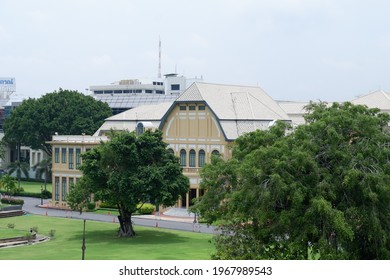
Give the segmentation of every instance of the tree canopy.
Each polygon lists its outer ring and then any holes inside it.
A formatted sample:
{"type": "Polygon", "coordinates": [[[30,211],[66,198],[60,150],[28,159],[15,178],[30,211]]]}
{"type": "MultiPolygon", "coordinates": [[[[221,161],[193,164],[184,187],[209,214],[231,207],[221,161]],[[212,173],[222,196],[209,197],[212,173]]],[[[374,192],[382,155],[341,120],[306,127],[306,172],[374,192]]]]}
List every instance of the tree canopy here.
{"type": "Polygon", "coordinates": [[[21,143],[34,149],[40,149],[45,151],[48,155],[52,155],[51,146],[45,142],[52,140],[52,136],[56,133],[66,135],[79,135],[83,133],[89,135],[94,133],[103,123],[105,119],[111,115],[111,110],[107,104],[85,95],[76,91],[59,89],[61,90],[48,93],[39,98],[30,98],[23,101],[21,105],[12,110],[9,118],[5,119],[4,124],[4,129],[5,133],[4,140],[8,143],[21,143]]]}
{"type": "Polygon", "coordinates": [[[223,233],[215,239],[216,251],[214,258],[219,259],[310,259],[314,257],[324,259],[390,259],[390,137],[388,125],[390,117],[376,109],[370,109],[364,106],[348,103],[340,104],[312,103],[307,107],[306,124],[299,126],[293,131],[287,130],[288,125],[279,123],[268,131],[256,131],[242,136],[235,142],[232,159],[226,161],[216,158],[202,170],[202,188],[208,190],[194,208],[209,223],[218,223],[223,233]]]}
{"type": "MultiPolygon", "coordinates": [[[[133,132],[111,132],[109,141],[103,142],[98,146],[83,154],[80,169],[83,173],[82,184],[76,184],[74,191],[81,187],[87,188],[89,193],[94,194],[94,198],[117,206],[120,214],[118,218],[120,223],[119,235],[131,237],[135,235],[131,220],[131,216],[142,204],[148,202],[156,205],[173,206],[180,196],[184,196],[189,188],[189,179],[182,174],[181,167],[177,158],[167,150],[167,144],[162,141],[162,131],[146,131],[138,136],[133,132]]],[[[85,192],[81,192],[80,198],[85,197],[85,192]]],[[[74,205],[78,204],[73,201],[74,205]]]]}

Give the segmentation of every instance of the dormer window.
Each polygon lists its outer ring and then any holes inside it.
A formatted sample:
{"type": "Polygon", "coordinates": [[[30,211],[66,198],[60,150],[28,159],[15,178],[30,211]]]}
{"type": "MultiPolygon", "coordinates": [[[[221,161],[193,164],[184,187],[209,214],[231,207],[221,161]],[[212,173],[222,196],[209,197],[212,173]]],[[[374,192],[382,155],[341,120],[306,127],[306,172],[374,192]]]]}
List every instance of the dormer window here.
{"type": "Polygon", "coordinates": [[[137,125],[136,129],[136,133],[137,135],[141,135],[145,130],[145,128],[142,122],[139,122],[137,125]]]}

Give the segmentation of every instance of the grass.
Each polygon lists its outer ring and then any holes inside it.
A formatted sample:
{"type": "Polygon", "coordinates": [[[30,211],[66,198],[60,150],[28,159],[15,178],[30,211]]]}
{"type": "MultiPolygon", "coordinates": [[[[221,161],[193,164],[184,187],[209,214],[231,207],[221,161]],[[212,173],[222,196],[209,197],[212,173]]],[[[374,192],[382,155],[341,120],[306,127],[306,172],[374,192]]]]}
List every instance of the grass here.
{"type": "Polygon", "coordinates": [[[0,228],[0,239],[6,238],[10,238],[19,236],[23,236],[29,232],[23,230],[23,231],[15,229],[7,228],[0,228]]]}
{"type": "MultiPolygon", "coordinates": [[[[197,233],[135,226],[135,230],[138,235],[134,238],[121,238],[117,237],[116,232],[118,228],[118,224],[93,221],[86,221],[86,244],[85,259],[90,260],[208,260],[213,250],[213,245],[209,242],[213,235],[197,233]]],[[[31,246],[10,247],[0,249],[0,259],[5,260],[81,260],[81,252],[83,228],[83,221],[81,220],[58,218],[34,215],[27,215],[18,217],[0,219],[0,228],[5,229],[9,223],[15,223],[15,230],[22,230],[27,231],[33,227],[38,227],[38,233],[48,235],[50,230],[55,230],[54,240],[31,246]]]]}
{"type": "MultiPolygon", "coordinates": [[[[24,190],[25,192],[34,193],[41,193],[41,187],[45,188],[44,187],[44,183],[38,182],[26,181],[22,181],[21,180],[20,185],[24,190]]],[[[47,190],[52,191],[52,185],[51,183],[47,183],[46,186],[47,190]]]]}

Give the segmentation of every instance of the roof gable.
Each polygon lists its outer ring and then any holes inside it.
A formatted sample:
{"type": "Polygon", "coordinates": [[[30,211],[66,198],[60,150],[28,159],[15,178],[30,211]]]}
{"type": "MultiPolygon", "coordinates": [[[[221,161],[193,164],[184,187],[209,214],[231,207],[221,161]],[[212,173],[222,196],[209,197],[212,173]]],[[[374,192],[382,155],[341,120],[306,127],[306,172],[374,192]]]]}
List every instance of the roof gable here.
{"type": "Polygon", "coordinates": [[[207,103],[218,119],[245,120],[275,120],[273,119],[287,120],[288,117],[278,104],[259,87],[238,86],[202,83],[193,83],[175,102],[197,102],[202,101],[207,103]]]}

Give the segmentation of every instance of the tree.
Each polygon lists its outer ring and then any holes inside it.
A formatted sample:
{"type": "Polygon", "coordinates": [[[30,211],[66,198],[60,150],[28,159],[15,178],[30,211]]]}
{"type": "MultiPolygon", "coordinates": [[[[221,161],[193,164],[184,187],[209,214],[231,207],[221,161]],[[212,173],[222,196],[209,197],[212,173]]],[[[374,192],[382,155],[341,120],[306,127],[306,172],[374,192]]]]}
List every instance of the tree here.
{"type": "Polygon", "coordinates": [[[11,195],[14,195],[17,190],[17,188],[16,183],[14,178],[8,174],[4,175],[0,178],[0,186],[11,195]]]}
{"type": "Polygon", "coordinates": [[[135,235],[131,220],[132,214],[146,202],[156,205],[170,206],[175,204],[180,195],[185,195],[189,188],[189,179],[183,175],[177,158],[167,150],[167,144],[162,141],[162,131],[146,131],[138,136],[133,132],[111,132],[110,140],[101,144],[82,155],[83,162],[79,169],[83,172],[84,187],[94,194],[95,199],[117,205],[119,213],[118,219],[120,223],[119,236],[131,237],[135,235]]]}
{"type": "Polygon", "coordinates": [[[70,208],[73,210],[79,211],[81,215],[83,210],[87,205],[89,200],[90,195],[89,188],[86,177],[82,177],[74,186],[71,186],[71,190],[68,194],[66,198],[66,200],[70,208]]]}
{"type": "Polygon", "coordinates": [[[96,100],[94,98],[75,91],[59,89],[61,90],[48,93],[37,99],[31,98],[23,101],[22,104],[13,110],[9,118],[5,119],[4,124],[4,129],[5,133],[4,140],[8,143],[21,143],[34,149],[39,149],[45,151],[50,157],[52,153],[51,145],[46,142],[51,140],[55,133],[67,135],[93,134],[103,123],[105,119],[111,115],[111,110],[107,104],[96,100]]]}
{"type": "Polygon", "coordinates": [[[9,174],[16,173],[16,175],[18,183],[18,191],[22,190],[21,189],[20,184],[22,174],[24,174],[25,178],[29,178],[29,169],[30,167],[28,163],[17,160],[17,161],[10,163],[8,167],[8,172],[9,174]]]}
{"type": "Polygon", "coordinates": [[[237,139],[234,145],[232,159],[225,161],[218,159],[203,168],[201,186],[207,190],[205,194],[197,203],[195,208],[208,223],[219,223],[223,233],[215,239],[216,251],[214,258],[219,259],[309,259],[318,256],[322,259],[390,259],[390,136],[388,126],[390,116],[379,112],[379,110],[349,103],[340,104],[312,103],[307,107],[306,124],[298,127],[292,132],[287,133],[287,125],[279,123],[268,131],[258,131],[247,134],[237,139]]]}
{"type": "Polygon", "coordinates": [[[47,188],[47,184],[48,178],[51,178],[52,159],[51,157],[50,157],[48,158],[43,160],[37,163],[33,166],[33,170],[36,171],[36,178],[41,180],[44,175],[44,189],[46,192],[47,188]]]}

